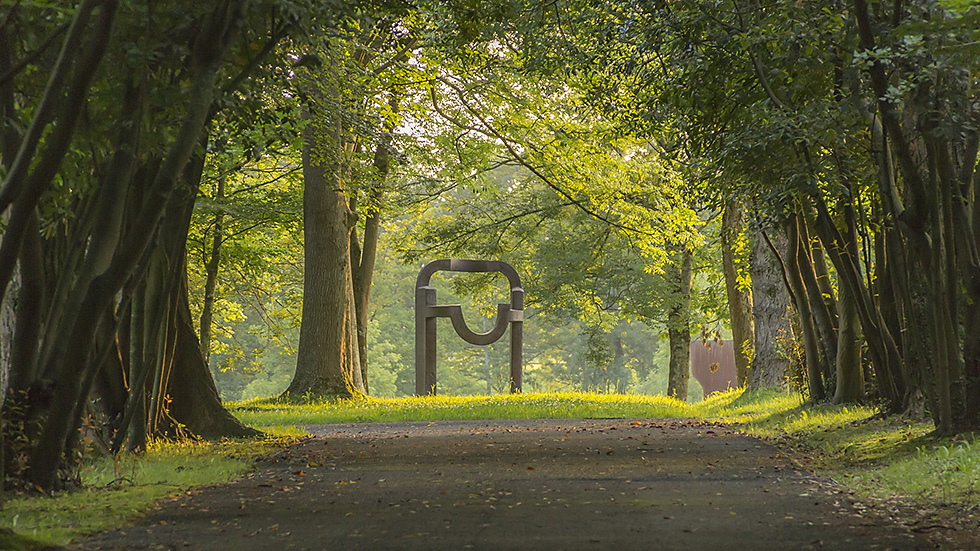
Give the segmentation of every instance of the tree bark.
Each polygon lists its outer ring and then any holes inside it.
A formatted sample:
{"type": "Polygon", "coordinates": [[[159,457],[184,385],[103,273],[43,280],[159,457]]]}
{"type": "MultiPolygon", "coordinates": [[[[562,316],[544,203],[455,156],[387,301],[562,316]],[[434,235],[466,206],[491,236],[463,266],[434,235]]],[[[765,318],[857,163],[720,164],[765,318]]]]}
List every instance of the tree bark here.
{"type": "Polygon", "coordinates": [[[738,281],[739,268],[736,264],[735,252],[744,229],[743,215],[741,206],[733,200],[728,200],[723,213],[721,235],[724,273],[734,348],[738,387],[746,386],[750,378],[752,358],[754,354],[754,321],[752,317],[752,301],[751,288],[745,288],[738,281]]]}
{"type": "Polygon", "coordinates": [[[668,333],[670,350],[667,395],[686,402],[690,370],[691,315],[690,311],[693,274],[693,252],[683,248],[675,257],[675,261],[668,270],[674,286],[674,303],[668,311],[668,333]]]}
{"type": "MultiPolygon", "coordinates": [[[[833,380],[833,365],[838,346],[836,310],[832,311],[828,305],[835,301],[832,289],[829,297],[824,297],[824,287],[820,285],[815,268],[816,262],[812,256],[814,249],[807,223],[807,212],[799,212],[794,216],[798,241],[796,260],[799,273],[811,313],[821,355],[820,373],[826,389],[830,387],[833,380]]],[[[808,211],[812,210],[807,206],[799,209],[808,211]]]]}
{"type": "MultiPolygon", "coordinates": [[[[200,318],[200,347],[205,365],[209,365],[212,325],[215,291],[220,263],[221,248],[223,237],[223,223],[224,213],[220,211],[215,214],[213,229],[214,233],[209,259],[206,265],[206,275],[203,302],[200,318]]],[[[220,203],[224,196],[225,175],[219,176],[214,198],[220,203]]]]}
{"type": "Polygon", "coordinates": [[[846,288],[842,287],[838,301],[838,316],[839,322],[838,345],[836,360],[836,385],[833,403],[837,404],[846,403],[855,403],[863,401],[865,397],[864,382],[864,373],[861,360],[861,347],[863,340],[857,308],[856,299],[846,288]]]}
{"type": "Polygon", "coordinates": [[[801,250],[803,246],[797,222],[798,218],[794,213],[785,223],[789,249],[784,254],[777,250],[772,250],[775,257],[779,258],[791,296],[796,306],[805,352],[805,371],[811,401],[823,401],[826,397],[826,392],[824,376],[828,359],[814,316],[814,306],[812,302],[802,274],[802,258],[806,255],[801,250]]]}
{"type": "MultiPolygon", "coordinates": [[[[303,305],[296,374],[283,395],[296,399],[308,396],[325,397],[351,397],[363,391],[359,358],[350,244],[355,218],[342,185],[341,120],[338,112],[316,115],[304,131],[303,167],[304,177],[304,282],[303,305]],[[324,131],[316,131],[319,125],[324,131]]],[[[339,101],[333,104],[339,110],[339,101]]]]}
{"type": "MultiPolygon", "coordinates": [[[[836,386],[832,403],[858,403],[865,399],[864,372],[862,364],[862,347],[863,339],[856,297],[847,286],[841,286],[836,304],[838,315],[838,326],[836,364],[836,386]]],[[[847,234],[847,253],[853,258],[858,258],[859,253],[856,222],[853,203],[843,201],[839,202],[843,208],[847,234]]],[[[871,266],[866,266],[865,270],[871,270],[871,266]]]]}
{"type": "Polygon", "coordinates": [[[78,421],[70,417],[79,401],[87,399],[89,390],[86,385],[95,379],[90,372],[101,367],[90,357],[100,323],[111,323],[116,295],[133,275],[157,231],[169,198],[201,135],[211,107],[216,76],[221,59],[235,33],[242,14],[242,4],[226,2],[215,6],[203,24],[189,61],[190,79],[189,102],[178,132],[157,171],[152,183],[143,194],[145,200],[131,227],[115,251],[107,268],[89,283],[77,291],[83,298],[78,309],[73,311],[63,323],[65,329],[58,337],[50,358],[50,371],[58,376],[51,408],[42,432],[31,453],[29,479],[42,489],[51,489],[55,484],[58,469],[64,455],[68,434],[78,421]]]}
{"type": "Polygon", "coordinates": [[[857,298],[858,311],[861,324],[868,343],[868,349],[878,382],[878,387],[890,411],[897,413],[904,410],[908,402],[908,377],[905,360],[901,355],[880,311],[872,301],[870,293],[859,274],[856,260],[846,253],[846,241],[834,225],[826,205],[818,199],[815,228],[829,255],[838,275],[840,285],[848,287],[847,291],[857,298]]]}
{"type": "MultiPolygon", "coordinates": [[[[789,318],[790,299],[779,264],[760,232],[758,239],[754,243],[751,262],[751,269],[754,325],[755,329],[755,353],[749,387],[755,389],[769,387],[786,388],[790,362],[789,352],[794,339],[789,318]]],[[[777,249],[785,250],[786,245],[785,238],[776,233],[771,240],[777,249]]]]}
{"type": "Polygon", "coordinates": [[[64,45],[61,58],[53,73],[44,97],[24,138],[10,172],[5,175],[0,195],[0,210],[11,207],[9,219],[0,242],[0,298],[6,292],[29,223],[38,202],[54,178],[69,147],[90,85],[102,60],[112,33],[117,5],[116,0],[104,0],[101,5],[99,17],[90,39],[77,53],[78,59],[63,97],[59,95],[61,85],[58,81],[68,77],[60,73],[68,71],[67,63],[77,52],[67,52],[78,33],[83,34],[88,14],[94,6],[94,2],[86,2],[81,6],[64,45]],[[57,124],[43,141],[43,151],[38,154],[35,150],[49,121],[45,111],[58,109],[57,124]]]}

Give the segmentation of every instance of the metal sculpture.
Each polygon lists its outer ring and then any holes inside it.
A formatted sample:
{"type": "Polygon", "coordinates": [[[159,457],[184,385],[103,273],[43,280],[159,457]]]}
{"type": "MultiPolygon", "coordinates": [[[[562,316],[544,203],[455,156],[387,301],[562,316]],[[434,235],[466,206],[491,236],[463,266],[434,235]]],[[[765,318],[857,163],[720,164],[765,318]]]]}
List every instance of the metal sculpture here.
{"type": "Polygon", "coordinates": [[[449,317],[457,334],[470,344],[487,345],[497,341],[505,332],[509,323],[511,328],[510,371],[510,393],[521,393],[522,381],[522,354],[524,293],[519,276],[514,268],[505,262],[476,260],[442,259],[425,264],[417,277],[415,301],[416,319],[416,395],[436,395],[436,339],[437,317],[449,317]],[[511,304],[498,304],[497,318],[492,329],[485,333],[475,333],[466,326],[460,305],[437,305],[435,288],[430,285],[431,276],[438,271],[475,272],[498,272],[507,277],[510,287],[511,304]]]}

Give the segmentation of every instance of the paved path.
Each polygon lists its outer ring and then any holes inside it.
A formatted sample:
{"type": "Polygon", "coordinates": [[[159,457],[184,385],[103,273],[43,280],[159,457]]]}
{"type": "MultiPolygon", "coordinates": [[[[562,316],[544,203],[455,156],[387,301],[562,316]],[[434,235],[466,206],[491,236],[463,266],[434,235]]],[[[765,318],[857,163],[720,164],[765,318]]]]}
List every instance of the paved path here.
{"type": "Polygon", "coordinates": [[[578,549],[723,550],[810,549],[858,550],[930,548],[899,527],[874,518],[862,518],[830,484],[794,469],[773,447],[719,426],[684,420],[524,420],[322,425],[307,428],[314,436],[261,463],[254,474],[231,485],[202,490],[161,505],[140,524],[81,543],[79,549],[170,549],[233,550],[286,549],[551,550],[578,549]]]}

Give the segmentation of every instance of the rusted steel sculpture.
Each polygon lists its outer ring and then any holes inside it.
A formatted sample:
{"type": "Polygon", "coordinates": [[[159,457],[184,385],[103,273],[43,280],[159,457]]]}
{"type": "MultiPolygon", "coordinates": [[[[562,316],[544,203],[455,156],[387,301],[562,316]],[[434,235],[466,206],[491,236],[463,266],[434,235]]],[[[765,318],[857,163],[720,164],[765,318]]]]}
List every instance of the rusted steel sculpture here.
{"type": "Polygon", "coordinates": [[[514,268],[508,264],[500,261],[441,259],[426,264],[417,276],[415,301],[416,321],[416,395],[436,395],[436,318],[449,317],[457,334],[470,344],[487,345],[497,341],[511,324],[510,377],[510,393],[520,393],[522,386],[522,358],[524,293],[519,276],[514,268]],[[436,290],[430,284],[431,276],[438,271],[475,272],[498,272],[507,277],[510,287],[511,304],[498,304],[497,318],[493,328],[487,333],[474,333],[466,325],[460,305],[437,305],[436,290]]]}

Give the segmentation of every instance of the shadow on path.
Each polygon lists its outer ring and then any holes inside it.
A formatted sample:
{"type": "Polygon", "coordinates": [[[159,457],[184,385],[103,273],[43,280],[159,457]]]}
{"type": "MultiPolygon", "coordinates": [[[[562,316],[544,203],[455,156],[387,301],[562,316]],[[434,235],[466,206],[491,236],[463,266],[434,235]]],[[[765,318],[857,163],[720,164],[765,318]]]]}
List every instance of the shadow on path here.
{"type": "Polygon", "coordinates": [[[928,543],[881,519],[861,517],[844,496],[824,481],[794,469],[773,447],[720,426],[685,420],[614,420],[518,420],[318,425],[307,428],[314,436],[260,463],[255,473],[233,484],[201,490],[163,504],[137,525],[80,543],[79,549],[190,549],[221,550],[298,549],[553,550],[576,549],[728,550],[801,549],[928,549],[928,543]]]}

